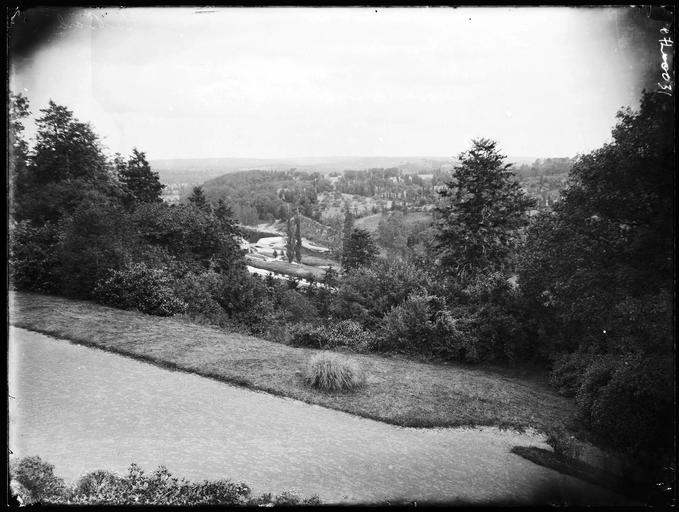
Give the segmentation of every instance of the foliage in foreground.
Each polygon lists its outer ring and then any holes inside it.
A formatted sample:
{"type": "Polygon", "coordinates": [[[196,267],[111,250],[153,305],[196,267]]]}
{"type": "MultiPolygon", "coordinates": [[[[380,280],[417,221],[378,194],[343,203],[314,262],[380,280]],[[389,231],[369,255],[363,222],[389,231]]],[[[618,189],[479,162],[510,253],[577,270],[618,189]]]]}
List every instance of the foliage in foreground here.
{"type": "Polygon", "coordinates": [[[537,334],[535,348],[554,359],[553,383],[565,393],[576,397],[581,419],[606,445],[640,454],[644,452],[664,457],[673,452],[674,373],[673,368],[673,250],[674,131],[675,121],[671,100],[660,94],[645,93],[639,111],[625,110],[618,113],[618,122],[612,133],[612,142],[578,159],[569,175],[570,185],[552,213],[539,216],[531,225],[519,264],[519,283],[531,311],[537,334]]]}
{"type": "Polygon", "coordinates": [[[129,467],[127,475],[123,476],[104,470],[96,470],[81,477],[72,486],[67,487],[61,478],[54,476],[54,466],[44,461],[38,455],[11,461],[10,474],[13,483],[12,492],[22,504],[115,505],[269,505],[307,505],[320,504],[318,497],[303,498],[292,492],[286,491],[278,495],[264,494],[260,496],[253,496],[250,488],[245,483],[235,483],[229,480],[194,482],[175,478],[163,465],[148,475],[135,463],[129,467]]]}

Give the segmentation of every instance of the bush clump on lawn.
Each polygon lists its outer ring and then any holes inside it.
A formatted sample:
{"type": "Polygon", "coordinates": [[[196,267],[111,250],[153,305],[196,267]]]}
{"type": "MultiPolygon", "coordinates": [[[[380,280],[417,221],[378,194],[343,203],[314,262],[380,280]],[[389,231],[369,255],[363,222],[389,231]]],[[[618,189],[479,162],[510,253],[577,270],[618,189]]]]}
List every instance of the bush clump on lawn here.
{"type": "Polygon", "coordinates": [[[478,342],[475,336],[466,329],[467,319],[457,319],[446,309],[444,300],[436,296],[412,294],[399,305],[394,307],[384,316],[379,334],[379,350],[412,354],[422,354],[463,361],[474,362],[478,360],[477,348],[478,342]]]}
{"type": "Polygon", "coordinates": [[[146,474],[137,464],[130,465],[127,476],[122,476],[103,470],[96,470],[81,477],[70,487],[66,487],[61,479],[54,475],[52,465],[43,461],[37,455],[14,461],[10,464],[11,487],[13,494],[21,504],[98,505],[168,505],[177,506],[200,505],[252,505],[268,506],[277,505],[320,504],[319,497],[304,498],[286,490],[278,495],[264,494],[260,496],[252,496],[250,487],[243,483],[237,483],[227,480],[192,482],[174,477],[165,467],[161,466],[150,474],[146,474]]]}
{"type": "Polygon", "coordinates": [[[136,309],[144,313],[160,316],[171,316],[178,313],[185,313],[187,309],[187,304],[178,298],[171,286],[171,277],[163,270],[149,267],[143,263],[129,265],[120,271],[115,270],[111,272],[108,278],[100,280],[95,287],[94,295],[101,303],[123,309],[136,309]]]}
{"type": "Polygon", "coordinates": [[[296,346],[324,349],[348,348],[357,352],[365,352],[374,350],[376,339],[373,333],[363,328],[359,323],[352,320],[344,320],[337,323],[325,326],[319,326],[309,323],[301,323],[292,325],[288,330],[289,343],[296,346]]]}
{"type": "Polygon", "coordinates": [[[306,372],[306,380],[308,384],[323,391],[353,391],[363,386],[365,382],[365,374],[357,363],[341,355],[329,352],[324,352],[315,355],[310,358],[306,372]]]}

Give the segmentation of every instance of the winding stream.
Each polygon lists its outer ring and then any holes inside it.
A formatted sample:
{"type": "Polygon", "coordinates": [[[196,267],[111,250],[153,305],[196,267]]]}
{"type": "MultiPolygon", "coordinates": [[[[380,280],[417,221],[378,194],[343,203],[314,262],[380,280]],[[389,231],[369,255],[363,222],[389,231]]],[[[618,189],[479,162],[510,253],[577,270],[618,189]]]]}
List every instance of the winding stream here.
{"type": "Polygon", "coordinates": [[[531,502],[537,492],[549,487],[556,488],[571,501],[587,497],[587,504],[624,504],[623,498],[592,485],[534,464],[508,451],[514,444],[545,446],[539,437],[492,429],[417,429],[397,427],[304,403],[236,387],[194,375],[166,370],[132,359],[12,327],[9,339],[9,446],[15,456],[37,455],[55,465],[55,473],[70,481],[93,469],[107,469],[124,474],[133,461],[149,472],[162,463],[175,475],[193,480],[227,478],[248,483],[256,493],[295,490],[307,496],[317,494],[325,503],[342,502],[365,503],[383,500],[436,501],[470,500],[476,502],[511,498],[531,502]]]}

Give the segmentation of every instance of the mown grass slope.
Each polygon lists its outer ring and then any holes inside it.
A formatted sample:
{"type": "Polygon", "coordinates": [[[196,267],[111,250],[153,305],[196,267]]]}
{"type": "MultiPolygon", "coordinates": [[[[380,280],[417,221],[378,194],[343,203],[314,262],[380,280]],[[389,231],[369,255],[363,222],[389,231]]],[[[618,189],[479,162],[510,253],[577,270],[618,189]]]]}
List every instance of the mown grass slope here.
{"type": "Polygon", "coordinates": [[[543,430],[556,422],[566,421],[574,406],[572,401],[560,396],[537,382],[509,376],[504,372],[459,365],[432,364],[376,355],[350,355],[367,371],[367,384],[355,393],[323,393],[304,383],[303,371],[314,350],[287,346],[177,319],[148,316],[137,312],[119,310],[90,302],[22,292],[9,292],[10,324],[16,326],[137,358],[162,366],[194,373],[208,377],[399,425],[418,427],[488,425],[519,428],[532,427],[543,430]]]}

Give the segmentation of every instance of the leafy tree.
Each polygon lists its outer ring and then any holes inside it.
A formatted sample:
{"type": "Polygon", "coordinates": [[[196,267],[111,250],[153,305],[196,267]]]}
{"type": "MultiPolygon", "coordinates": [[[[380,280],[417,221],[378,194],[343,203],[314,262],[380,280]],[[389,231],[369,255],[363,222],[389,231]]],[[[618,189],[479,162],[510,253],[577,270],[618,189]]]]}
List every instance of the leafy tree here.
{"type": "Polygon", "coordinates": [[[657,335],[649,338],[648,326],[669,321],[668,308],[643,309],[641,304],[671,304],[673,277],[673,243],[674,129],[671,105],[662,95],[644,94],[639,112],[619,111],[612,142],[578,159],[571,172],[569,186],[552,214],[541,215],[531,227],[520,259],[519,272],[521,287],[540,319],[540,328],[551,338],[560,340],[559,349],[572,350],[579,345],[607,350],[612,345],[629,345],[633,337],[641,347],[669,344],[669,331],[652,330],[657,335]]]}
{"type": "Polygon", "coordinates": [[[28,159],[28,164],[24,174],[17,176],[17,190],[22,192],[16,198],[16,215],[19,220],[26,219],[39,223],[50,221],[56,221],[64,215],[73,212],[81,201],[90,191],[95,190],[112,197],[121,197],[111,178],[109,162],[103,152],[98,138],[89,124],[78,121],[69,109],[50,101],[48,108],[39,110],[43,115],[35,121],[38,128],[34,150],[28,159]]]}
{"type": "Polygon", "coordinates": [[[170,206],[164,203],[147,203],[139,206],[132,215],[132,221],[136,231],[140,234],[144,243],[159,247],[177,260],[189,270],[201,271],[216,266],[220,271],[225,272],[232,268],[244,268],[243,253],[237,240],[240,232],[229,230],[228,225],[221,222],[211,213],[192,204],[170,206]]]}
{"type": "Polygon", "coordinates": [[[345,205],[345,210],[343,226],[343,239],[342,237],[343,243],[343,252],[344,250],[344,246],[346,242],[349,238],[354,225],[354,217],[350,210],[348,201],[345,205]]]}
{"type": "Polygon", "coordinates": [[[325,282],[330,286],[335,286],[339,284],[338,292],[332,305],[333,315],[343,319],[354,319],[360,321],[366,328],[375,328],[384,315],[392,308],[398,305],[412,293],[426,294],[430,291],[435,291],[435,284],[431,275],[427,271],[417,268],[407,261],[378,259],[369,267],[360,267],[352,270],[343,277],[341,282],[337,283],[337,278],[328,271],[325,282]]]}
{"type": "Polygon", "coordinates": [[[192,194],[187,198],[188,202],[198,208],[205,210],[210,210],[210,205],[206,198],[203,190],[201,186],[197,186],[192,188],[192,194]]]}
{"type": "Polygon", "coordinates": [[[68,296],[90,298],[97,281],[105,277],[111,269],[121,268],[129,254],[130,248],[136,244],[132,241],[136,234],[130,227],[129,217],[117,203],[100,194],[93,193],[79,204],[73,213],[64,218],[61,224],[61,238],[57,253],[60,261],[58,274],[61,282],[60,291],[68,296]]]}
{"type": "Polygon", "coordinates": [[[334,267],[331,265],[326,268],[321,282],[329,287],[333,287],[337,285],[338,281],[338,277],[337,272],[334,267]]]}
{"type": "Polygon", "coordinates": [[[394,211],[388,215],[382,216],[379,222],[377,231],[379,239],[380,245],[398,254],[403,255],[407,252],[408,235],[408,231],[404,222],[403,213],[399,211],[394,211]]]}
{"type": "Polygon", "coordinates": [[[302,255],[302,250],[301,227],[301,218],[298,211],[298,213],[295,218],[295,258],[298,263],[301,263],[302,255]]]}
{"type": "Polygon", "coordinates": [[[119,176],[120,181],[125,189],[131,196],[134,204],[153,202],[161,202],[161,195],[164,185],[160,183],[157,172],[153,172],[146,158],[145,153],[141,152],[134,148],[131,156],[124,166],[119,160],[114,160],[119,176]]]}
{"type": "Polygon", "coordinates": [[[229,205],[227,205],[224,199],[219,199],[216,207],[213,211],[215,217],[221,225],[225,233],[232,237],[243,237],[245,236],[239,227],[234,217],[233,211],[229,205]]]}
{"type": "Polygon", "coordinates": [[[39,504],[58,499],[67,490],[63,480],[54,474],[54,466],[44,461],[39,456],[31,456],[11,461],[9,467],[11,477],[21,483],[30,496],[28,504],[37,503],[39,504]]]}
{"type": "Polygon", "coordinates": [[[375,259],[379,251],[369,232],[359,228],[354,228],[346,241],[343,254],[342,261],[343,269],[346,271],[360,267],[370,265],[375,259]]]}
{"type": "Polygon", "coordinates": [[[660,94],[644,93],[638,111],[620,110],[611,143],[577,159],[571,171],[569,187],[552,213],[539,217],[529,230],[519,264],[519,282],[524,295],[535,313],[537,331],[542,334],[539,344],[552,351],[576,353],[585,360],[575,371],[567,371],[569,357],[557,360],[556,368],[574,382],[568,386],[577,391],[580,414],[603,440],[619,448],[641,449],[659,454],[672,453],[672,434],[657,427],[669,424],[673,411],[670,391],[674,386],[671,365],[673,359],[674,223],[674,121],[673,100],[660,94]],[[607,355],[605,367],[598,354],[607,355]]]}
{"type": "Polygon", "coordinates": [[[233,215],[234,217],[233,211],[230,206],[227,205],[223,198],[219,198],[217,206],[214,210],[215,215],[220,221],[225,222],[229,221],[233,222],[233,215]]]}
{"type": "Polygon", "coordinates": [[[32,173],[36,184],[43,184],[77,178],[82,178],[87,182],[108,181],[108,164],[100,144],[99,139],[88,123],[82,123],[75,118],[72,111],[65,107],[57,104],[50,100],[48,108],[39,110],[43,115],[35,121],[38,129],[36,138],[35,153],[32,159],[32,173]]]}
{"type": "Polygon", "coordinates": [[[294,247],[294,237],[292,225],[292,218],[288,216],[286,223],[286,230],[287,234],[286,243],[286,257],[289,263],[293,262],[295,254],[294,247]]]}
{"type": "Polygon", "coordinates": [[[486,139],[472,140],[472,149],[459,155],[460,165],[455,168],[452,179],[441,192],[442,203],[437,209],[436,233],[437,249],[442,265],[463,280],[478,273],[506,269],[517,244],[519,229],[528,224],[527,210],[536,203],[526,196],[510,170],[511,164],[503,164],[505,157],[498,151],[496,142],[486,139]]]}
{"type": "Polygon", "coordinates": [[[8,257],[9,285],[14,289],[51,293],[59,290],[61,282],[59,267],[60,263],[59,246],[60,230],[57,224],[50,222],[39,225],[34,225],[29,221],[24,220],[13,225],[9,232],[8,257]]]}
{"type": "Polygon", "coordinates": [[[8,174],[9,178],[8,185],[8,193],[10,212],[14,216],[16,207],[15,203],[17,199],[21,199],[30,191],[21,186],[26,184],[26,176],[28,153],[28,144],[24,136],[24,119],[30,116],[29,103],[28,99],[20,93],[18,95],[10,94],[9,103],[8,144],[8,174]]]}

